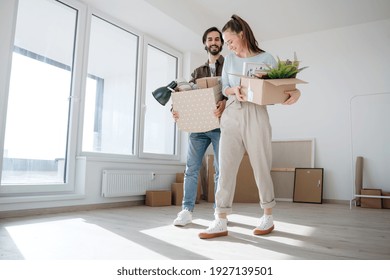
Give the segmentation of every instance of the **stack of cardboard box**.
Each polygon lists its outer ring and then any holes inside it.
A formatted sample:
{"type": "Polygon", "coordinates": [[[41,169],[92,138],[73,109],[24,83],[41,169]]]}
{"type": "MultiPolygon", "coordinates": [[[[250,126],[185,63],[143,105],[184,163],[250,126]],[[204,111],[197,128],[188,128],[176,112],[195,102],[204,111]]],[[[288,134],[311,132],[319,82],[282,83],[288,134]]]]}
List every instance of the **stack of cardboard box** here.
{"type": "MultiPolygon", "coordinates": [[[[259,202],[259,196],[257,187],[249,160],[249,156],[245,154],[242,160],[237,176],[236,185],[236,189],[233,202],[244,203],[255,203],[259,202]]],[[[206,155],[204,164],[206,165],[205,179],[205,183],[203,187],[203,191],[204,199],[209,202],[214,202],[215,197],[214,196],[214,178],[215,170],[213,164],[214,159],[214,155],[206,155]]]]}
{"type": "Polygon", "coordinates": [[[176,182],[171,184],[172,200],[172,205],[176,205],[178,206],[182,205],[183,193],[184,174],[185,173],[177,173],[176,176],[176,182]]]}
{"type": "MultiPolygon", "coordinates": [[[[361,207],[364,208],[382,208],[382,202],[380,198],[373,198],[361,197],[361,207]]],[[[361,190],[361,195],[368,195],[377,196],[381,196],[381,190],[379,189],[370,189],[364,188],[362,189],[361,190]]]]}
{"type": "MultiPolygon", "coordinates": [[[[172,201],[172,205],[180,206],[182,205],[183,195],[184,173],[177,173],[176,176],[176,182],[171,184],[172,201]]],[[[198,183],[198,187],[197,194],[196,203],[199,203],[201,196],[201,180],[199,175],[198,183]]]]}
{"type": "MultiPolygon", "coordinates": [[[[383,208],[390,209],[390,198],[379,198],[361,197],[360,201],[361,205],[360,206],[364,208],[375,208],[379,209],[383,208]]],[[[361,191],[361,195],[382,196],[390,196],[390,192],[385,192],[380,189],[366,188],[362,188],[361,191]]]]}
{"type": "Polygon", "coordinates": [[[384,196],[388,198],[383,198],[382,200],[382,204],[383,208],[390,209],[390,192],[388,192],[382,191],[382,196],[384,196]]]}
{"type": "Polygon", "coordinates": [[[390,196],[390,192],[385,192],[380,189],[370,188],[363,187],[363,177],[364,157],[359,156],[356,157],[355,170],[355,193],[357,194],[369,196],[379,196],[375,198],[371,197],[356,197],[356,205],[365,208],[385,208],[390,209],[390,198],[381,198],[384,197],[390,196]]]}

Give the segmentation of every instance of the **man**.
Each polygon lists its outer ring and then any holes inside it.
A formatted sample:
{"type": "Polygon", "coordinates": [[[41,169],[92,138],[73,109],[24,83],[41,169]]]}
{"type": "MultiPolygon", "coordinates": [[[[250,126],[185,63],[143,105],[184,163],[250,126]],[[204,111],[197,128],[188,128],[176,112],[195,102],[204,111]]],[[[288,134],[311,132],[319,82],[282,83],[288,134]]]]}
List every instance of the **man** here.
{"type": "MultiPolygon", "coordinates": [[[[178,213],[177,217],[173,223],[176,226],[184,226],[192,222],[192,213],[194,209],[197,194],[198,178],[200,169],[204,155],[210,143],[212,143],[214,152],[214,161],[215,175],[214,179],[216,191],[219,173],[218,156],[220,133],[220,129],[218,128],[207,132],[195,133],[190,133],[189,137],[187,159],[184,181],[184,192],[182,204],[182,211],[178,213]]],[[[222,33],[215,27],[211,27],[205,31],[202,40],[208,55],[208,61],[203,65],[195,69],[191,75],[192,79],[189,81],[194,83],[197,79],[206,77],[221,76],[223,66],[224,58],[221,54],[223,43],[222,33]]],[[[220,117],[225,107],[226,100],[218,101],[216,111],[214,112],[217,117],[220,117]]],[[[179,114],[173,111],[173,116],[176,121],[179,117],[179,114]]]]}

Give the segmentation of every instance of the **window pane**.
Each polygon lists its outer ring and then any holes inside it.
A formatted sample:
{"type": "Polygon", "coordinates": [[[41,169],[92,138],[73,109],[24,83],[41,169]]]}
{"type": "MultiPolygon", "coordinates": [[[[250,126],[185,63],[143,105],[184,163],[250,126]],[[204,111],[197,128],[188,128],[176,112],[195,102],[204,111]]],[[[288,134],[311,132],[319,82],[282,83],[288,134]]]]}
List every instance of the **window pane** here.
{"type": "Polygon", "coordinates": [[[147,109],[145,116],[144,139],[144,153],[150,153],[170,155],[175,155],[175,124],[170,111],[171,105],[171,99],[164,107],[154,99],[152,92],[156,89],[162,86],[166,86],[177,78],[177,72],[178,58],[160,50],[148,44],[147,55],[146,86],[146,97],[145,101],[147,109]]]}
{"type": "Polygon", "coordinates": [[[77,11],[56,1],[44,0],[19,0],[14,50],[12,64],[10,86],[8,101],[3,163],[2,184],[64,183],[67,142],[69,99],[71,88],[73,53],[77,15],[77,11]]]}
{"type": "Polygon", "coordinates": [[[83,151],[109,153],[129,155],[134,154],[135,109],[136,79],[138,44],[138,37],[114,25],[93,15],[91,25],[91,31],[89,48],[88,71],[85,105],[83,136],[83,151]]]}

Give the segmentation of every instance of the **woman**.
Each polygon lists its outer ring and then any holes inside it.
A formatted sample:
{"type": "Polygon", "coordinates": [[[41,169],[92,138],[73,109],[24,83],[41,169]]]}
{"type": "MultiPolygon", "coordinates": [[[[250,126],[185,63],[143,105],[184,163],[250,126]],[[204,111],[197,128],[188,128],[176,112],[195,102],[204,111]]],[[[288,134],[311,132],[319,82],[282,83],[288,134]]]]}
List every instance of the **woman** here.
{"type": "MultiPolygon", "coordinates": [[[[272,136],[270,123],[266,106],[262,106],[249,102],[242,102],[244,97],[240,90],[240,78],[229,73],[243,73],[244,62],[263,63],[276,66],[276,62],[273,56],[260,49],[249,25],[237,15],[233,15],[222,29],[223,37],[226,45],[232,53],[226,56],[222,73],[222,92],[228,99],[221,121],[221,131],[219,159],[220,169],[218,188],[215,197],[216,203],[215,214],[216,218],[208,228],[199,234],[199,238],[206,239],[227,235],[227,215],[231,213],[237,174],[243,155],[247,152],[251,163],[259,193],[261,207],[264,211],[264,215],[260,218],[259,225],[252,231],[256,235],[262,235],[270,233],[274,228],[272,209],[275,205],[274,191],[271,175],[272,152],[271,147],[272,136]]],[[[300,97],[299,90],[285,92],[290,96],[285,103],[289,105],[295,103],[300,97]]]]}

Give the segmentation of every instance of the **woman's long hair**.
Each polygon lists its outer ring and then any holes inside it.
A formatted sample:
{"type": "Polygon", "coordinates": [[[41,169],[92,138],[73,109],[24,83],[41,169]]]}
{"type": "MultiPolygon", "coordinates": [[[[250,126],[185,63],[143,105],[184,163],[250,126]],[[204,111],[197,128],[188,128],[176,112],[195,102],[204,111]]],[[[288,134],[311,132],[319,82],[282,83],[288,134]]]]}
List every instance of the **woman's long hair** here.
{"type": "Polygon", "coordinates": [[[233,14],[231,18],[225,25],[222,29],[222,32],[229,30],[238,34],[242,31],[243,33],[244,39],[246,43],[249,50],[254,53],[258,53],[265,52],[258,45],[258,44],[257,40],[256,40],[252,30],[246,21],[241,18],[237,15],[233,14]]]}

